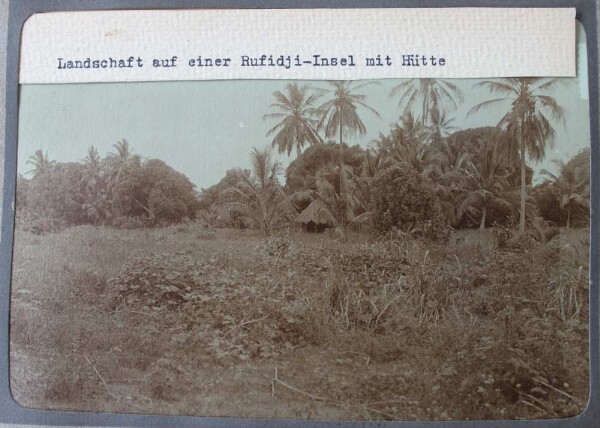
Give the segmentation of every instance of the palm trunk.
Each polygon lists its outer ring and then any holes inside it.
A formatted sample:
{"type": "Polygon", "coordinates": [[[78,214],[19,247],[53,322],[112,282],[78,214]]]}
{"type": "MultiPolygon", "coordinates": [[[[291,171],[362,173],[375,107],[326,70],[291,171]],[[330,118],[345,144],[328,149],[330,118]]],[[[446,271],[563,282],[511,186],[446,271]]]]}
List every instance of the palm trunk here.
{"type": "Polygon", "coordinates": [[[339,185],[340,198],[341,202],[340,207],[341,212],[340,213],[340,223],[342,227],[345,225],[345,208],[346,208],[344,203],[343,196],[345,192],[344,186],[343,165],[343,153],[342,146],[343,142],[342,137],[343,132],[342,117],[341,112],[338,112],[339,116],[339,130],[340,138],[339,161],[340,187],[339,185]]]}
{"type": "Polygon", "coordinates": [[[524,123],[524,117],[521,118],[520,141],[520,153],[521,157],[520,161],[521,171],[521,178],[520,201],[520,213],[519,232],[522,233],[525,231],[525,225],[526,217],[525,219],[526,199],[526,173],[525,152],[524,129],[523,131],[524,123]]]}
{"type": "Polygon", "coordinates": [[[566,228],[569,229],[570,229],[570,223],[571,211],[571,207],[569,206],[567,206],[567,219],[566,228]]]}
{"type": "Polygon", "coordinates": [[[482,231],[484,230],[485,226],[487,212],[487,208],[485,207],[483,207],[482,212],[482,216],[479,229],[482,231]]]}

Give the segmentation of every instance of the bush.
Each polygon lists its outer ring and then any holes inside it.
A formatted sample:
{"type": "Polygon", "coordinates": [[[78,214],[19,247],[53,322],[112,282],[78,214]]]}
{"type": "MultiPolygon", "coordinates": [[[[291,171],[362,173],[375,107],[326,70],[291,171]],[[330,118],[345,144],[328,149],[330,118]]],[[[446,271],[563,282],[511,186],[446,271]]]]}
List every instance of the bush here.
{"type": "Polygon", "coordinates": [[[147,222],[146,222],[138,217],[131,217],[119,216],[114,218],[111,222],[111,226],[120,229],[136,229],[143,228],[148,226],[147,222]]]}
{"type": "Polygon", "coordinates": [[[17,225],[19,229],[39,235],[58,232],[67,227],[67,223],[63,219],[52,216],[44,216],[35,214],[23,215],[18,214],[16,219],[17,225]]]}
{"type": "Polygon", "coordinates": [[[516,220],[514,216],[509,216],[504,223],[494,222],[493,225],[493,234],[498,248],[506,248],[508,244],[512,239],[514,234],[514,229],[516,225],[516,220]]]}
{"type": "Polygon", "coordinates": [[[422,177],[409,165],[405,163],[400,163],[378,172],[371,184],[373,220],[373,228],[380,235],[395,229],[405,230],[410,229],[414,234],[435,240],[443,240],[449,237],[449,229],[438,198],[430,187],[422,181],[422,177]]]}

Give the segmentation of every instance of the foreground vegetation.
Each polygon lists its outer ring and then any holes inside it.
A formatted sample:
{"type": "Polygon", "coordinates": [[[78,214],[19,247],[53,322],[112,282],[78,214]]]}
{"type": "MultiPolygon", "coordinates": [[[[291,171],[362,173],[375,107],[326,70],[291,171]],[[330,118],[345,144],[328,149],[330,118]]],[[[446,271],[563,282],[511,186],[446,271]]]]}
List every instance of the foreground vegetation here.
{"type": "Polygon", "coordinates": [[[538,233],[514,238],[509,230],[463,231],[452,236],[444,247],[413,239],[375,240],[365,234],[346,235],[341,241],[330,235],[284,233],[266,239],[257,232],[207,228],[192,223],[165,228],[124,231],[85,225],[41,236],[19,230],[16,235],[11,308],[11,389],[16,400],[26,406],[56,409],[258,417],[393,419],[508,419],[569,417],[582,411],[586,405],[588,382],[588,230],[563,230],[552,239],[538,233]]]}

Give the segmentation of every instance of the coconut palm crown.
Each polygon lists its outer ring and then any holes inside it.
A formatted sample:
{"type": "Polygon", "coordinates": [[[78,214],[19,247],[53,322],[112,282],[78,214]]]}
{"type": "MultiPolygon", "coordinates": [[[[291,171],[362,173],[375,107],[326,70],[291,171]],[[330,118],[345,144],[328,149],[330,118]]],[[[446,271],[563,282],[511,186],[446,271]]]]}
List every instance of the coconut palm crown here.
{"type": "Polygon", "coordinates": [[[279,153],[285,152],[289,155],[295,147],[298,156],[300,155],[303,147],[307,144],[319,144],[323,142],[317,131],[318,121],[315,117],[318,112],[313,105],[317,101],[321,94],[317,93],[309,94],[309,86],[300,86],[296,83],[288,83],[285,88],[284,92],[278,91],[273,93],[275,101],[271,106],[273,112],[263,116],[264,120],[276,119],[278,123],[267,131],[267,136],[275,135],[271,145],[278,148],[279,153]]]}
{"type": "Polygon", "coordinates": [[[415,78],[406,80],[392,88],[390,96],[399,96],[398,102],[398,106],[402,109],[404,114],[413,111],[420,111],[419,120],[424,125],[429,125],[432,110],[435,107],[443,111],[451,111],[456,109],[460,103],[464,102],[464,95],[462,90],[456,85],[448,80],[429,78],[415,78]]]}

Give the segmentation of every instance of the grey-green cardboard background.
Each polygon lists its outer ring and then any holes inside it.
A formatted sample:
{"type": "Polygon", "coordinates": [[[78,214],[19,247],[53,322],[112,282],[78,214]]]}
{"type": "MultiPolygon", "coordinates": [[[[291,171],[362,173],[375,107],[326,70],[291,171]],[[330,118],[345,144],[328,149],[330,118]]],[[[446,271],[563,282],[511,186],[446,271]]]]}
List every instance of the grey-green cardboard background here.
{"type": "MultiPolygon", "coordinates": [[[[0,0],[0,177],[3,177],[4,172],[5,132],[5,95],[6,54],[7,26],[8,6],[9,0],[0,0]]],[[[9,427],[26,427],[23,425],[17,425],[1,424],[0,422],[0,428],[9,427]]],[[[3,181],[0,179],[0,201],[3,197],[3,181]]],[[[597,9],[600,9],[600,0],[596,0],[597,9]]],[[[596,31],[598,32],[600,40],[600,21],[596,31]]],[[[0,210],[0,223],[2,220],[2,213],[0,210]]],[[[598,118],[595,118],[596,124],[593,126],[597,126],[598,118]]],[[[13,1],[20,1],[18,0],[10,0],[13,1]]]]}

